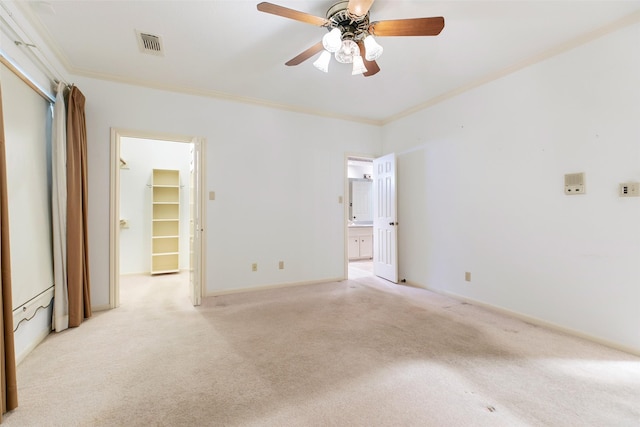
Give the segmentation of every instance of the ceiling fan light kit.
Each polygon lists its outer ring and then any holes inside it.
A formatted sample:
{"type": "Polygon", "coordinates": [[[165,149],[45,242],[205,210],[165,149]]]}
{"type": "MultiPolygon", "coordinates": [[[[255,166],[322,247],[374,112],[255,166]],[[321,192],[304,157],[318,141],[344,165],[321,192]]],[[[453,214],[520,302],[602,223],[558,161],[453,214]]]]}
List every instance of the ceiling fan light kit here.
{"type": "Polygon", "coordinates": [[[365,58],[369,61],[374,61],[378,59],[382,54],[384,49],[376,41],[370,34],[364,40],[365,50],[366,48],[366,53],[365,58]]]}
{"type": "Polygon", "coordinates": [[[259,3],[256,7],[259,11],[276,15],[306,23],[327,28],[329,31],[320,42],[295,57],[285,64],[289,66],[297,65],[322,51],[321,56],[312,64],[318,69],[327,73],[332,52],[339,63],[353,64],[352,75],[372,76],[381,70],[375,61],[382,56],[383,49],[372,36],[434,36],[439,34],[444,26],[444,18],[440,17],[377,21],[370,24],[369,10],[374,0],[346,0],[335,3],[326,13],[326,19],[266,2],[259,3]]]}
{"type": "Polygon", "coordinates": [[[354,57],[360,55],[360,51],[358,45],[352,40],[348,39],[343,41],[341,47],[334,55],[336,60],[341,63],[345,64],[349,64],[353,63],[354,57]]]}
{"type": "Polygon", "coordinates": [[[328,68],[331,58],[331,54],[329,51],[325,50],[321,53],[320,57],[313,63],[313,64],[315,68],[326,73],[328,72],[328,68]]]}
{"type": "Polygon", "coordinates": [[[333,28],[330,32],[325,35],[322,40],[323,46],[328,52],[333,53],[337,52],[341,48],[342,44],[342,35],[339,28],[333,28]]]}
{"type": "Polygon", "coordinates": [[[359,55],[353,57],[353,64],[352,75],[357,75],[366,73],[368,71],[365,66],[362,57],[359,55]]]}

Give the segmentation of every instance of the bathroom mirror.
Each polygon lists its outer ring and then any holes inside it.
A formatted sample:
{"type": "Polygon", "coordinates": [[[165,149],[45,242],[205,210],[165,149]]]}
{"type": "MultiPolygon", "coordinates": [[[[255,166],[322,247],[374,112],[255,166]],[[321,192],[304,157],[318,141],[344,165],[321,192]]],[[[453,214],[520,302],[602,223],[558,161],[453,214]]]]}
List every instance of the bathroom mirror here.
{"type": "Polygon", "coordinates": [[[356,223],[372,223],[373,219],[372,194],[372,188],[373,182],[371,179],[349,178],[349,221],[356,223]]]}

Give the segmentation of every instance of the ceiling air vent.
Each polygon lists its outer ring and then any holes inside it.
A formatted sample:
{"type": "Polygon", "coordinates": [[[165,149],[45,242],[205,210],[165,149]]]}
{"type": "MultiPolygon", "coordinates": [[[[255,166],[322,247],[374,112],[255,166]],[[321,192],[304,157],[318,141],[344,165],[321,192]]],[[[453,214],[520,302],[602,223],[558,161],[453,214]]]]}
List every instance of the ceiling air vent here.
{"type": "Polygon", "coordinates": [[[162,40],[159,36],[141,32],[136,30],[136,33],[140,50],[144,53],[160,56],[163,56],[162,40]]]}

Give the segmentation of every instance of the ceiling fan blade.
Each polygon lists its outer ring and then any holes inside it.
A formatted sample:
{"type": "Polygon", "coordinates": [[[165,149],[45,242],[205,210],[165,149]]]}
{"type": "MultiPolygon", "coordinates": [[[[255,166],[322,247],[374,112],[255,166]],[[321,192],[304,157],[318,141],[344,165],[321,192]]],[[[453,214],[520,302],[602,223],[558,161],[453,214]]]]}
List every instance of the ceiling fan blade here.
{"type": "Polygon", "coordinates": [[[361,40],[358,44],[360,51],[361,56],[365,65],[367,72],[363,73],[363,76],[367,77],[372,76],[378,73],[380,69],[376,61],[368,61],[365,56],[366,54],[364,43],[361,40]]]}
{"type": "Polygon", "coordinates": [[[376,74],[380,71],[380,67],[378,65],[376,61],[367,61],[364,57],[363,60],[367,69],[367,72],[363,73],[363,76],[367,77],[372,76],[376,74]]]}
{"type": "Polygon", "coordinates": [[[330,22],[326,19],[295,10],[267,2],[262,2],[257,5],[257,9],[262,12],[268,13],[314,25],[323,26],[327,26],[330,22]]]}
{"type": "Polygon", "coordinates": [[[374,0],[349,0],[348,6],[347,8],[350,14],[356,16],[361,17],[365,16],[368,12],[374,0]]]}
{"type": "Polygon", "coordinates": [[[322,42],[319,42],[311,47],[285,63],[285,65],[289,66],[293,66],[298,65],[308,59],[324,49],[322,42]]]}
{"type": "Polygon", "coordinates": [[[434,36],[439,34],[444,27],[444,17],[430,17],[428,18],[420,18],[378,21],[372,23],[369,28],[370,34],[377,36],[434,36]]]}

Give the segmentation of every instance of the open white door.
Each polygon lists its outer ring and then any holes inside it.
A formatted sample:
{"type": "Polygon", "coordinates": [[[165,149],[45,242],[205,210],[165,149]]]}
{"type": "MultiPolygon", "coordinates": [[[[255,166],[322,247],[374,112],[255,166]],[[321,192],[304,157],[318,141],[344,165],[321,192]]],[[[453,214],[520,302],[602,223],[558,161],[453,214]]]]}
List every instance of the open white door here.
{"type": "Polygon", "coordinates": [[[396,166],[395,152],[373,160],[373,237],[374,248],[373,269],[375,275],[398,284],[397,226],[396,166]]]}
{"type": "Polygon", "coordinates": [[[191,302],[195,306],[201,305],[202,295],[201,286],[202,276],[202,234],[203,230],[202,221],[202,207],[200,201],[201,187],[202,183],[201,172],[201,154],[202,144],[200,138],[192,144],[190,171],[190,182],[189,186],[190,196],[190,267],[190,281],[189,285],[191,302]]]}

